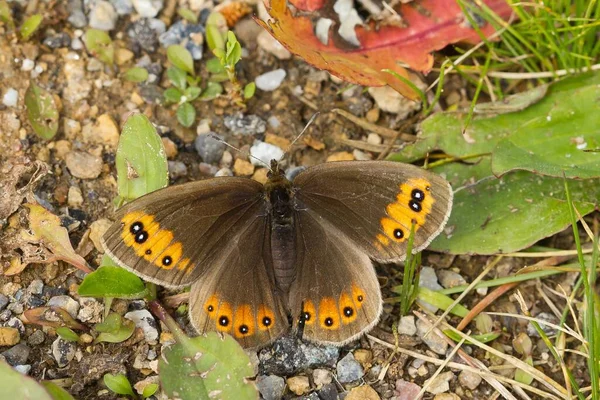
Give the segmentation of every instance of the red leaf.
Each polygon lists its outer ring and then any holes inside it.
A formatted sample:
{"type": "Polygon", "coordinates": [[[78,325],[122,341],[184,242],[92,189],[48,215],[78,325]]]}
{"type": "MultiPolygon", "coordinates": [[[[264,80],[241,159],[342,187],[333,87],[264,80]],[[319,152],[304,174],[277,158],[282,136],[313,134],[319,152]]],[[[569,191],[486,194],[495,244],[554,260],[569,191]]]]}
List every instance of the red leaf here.
{"type": "MultiPolygon", "coordinates": [[[[270,16],[275,20],[266,23],[257,19],[259,24],[269,31],[278,41],[290,51],[318,68],[323,69],[344,80],[366,86],[380,86],[388,84],[402,94],[412,99],[418,99],[417,95],[410,86],[382,69],[389,69],[408,79],[408,72],[397,63],[401,62],[418,71],[428,72],[433,64],[432,51],[438,50],[449,44],[463,41],[473,43],[481,41],[478,33],[470,27],[466,18],[455,0],[423,0],[400,5],[396,10],[402,18],[403,26],[394,25],[376,26],[375,22],[354,28],[359,47],[345,41],[334,31],[335,23],[329,31],[328,43],[324,44],[314,35],[314,25],[310,16],[294,16],[286,5],[286,0],[271,0],[270,16]]],[[[333,5],[331,0],[293,0],[293,4],[299,9],[312,12],[311,17],[321,16],[314,10],[323,10],[323,17],[332,18],[333,5]]],[[[507,18],[511,12],[510,6],[503,0],[485,0],[486,5],[501,18],[507,18]]],[[[495,30],[487,24],[480,28],[484,34],[489,36],[495,30]]]]}

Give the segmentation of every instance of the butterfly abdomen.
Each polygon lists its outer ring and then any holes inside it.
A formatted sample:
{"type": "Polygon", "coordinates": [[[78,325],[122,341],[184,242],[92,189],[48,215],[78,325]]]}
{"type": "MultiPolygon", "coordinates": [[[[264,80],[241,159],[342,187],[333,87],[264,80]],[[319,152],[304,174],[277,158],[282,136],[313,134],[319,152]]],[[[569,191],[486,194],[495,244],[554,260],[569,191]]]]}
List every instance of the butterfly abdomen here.
{"type": "Polygon", "coordinates": [[[276,184],[269,188],[268,196],[271,208],[271,248],[276,285],[285,299],[286,298],[290,287],[296,276],[295,261],[296,261],[295,240],[295,233],[289,185],[284,184],[280,185],[276,184]]]}

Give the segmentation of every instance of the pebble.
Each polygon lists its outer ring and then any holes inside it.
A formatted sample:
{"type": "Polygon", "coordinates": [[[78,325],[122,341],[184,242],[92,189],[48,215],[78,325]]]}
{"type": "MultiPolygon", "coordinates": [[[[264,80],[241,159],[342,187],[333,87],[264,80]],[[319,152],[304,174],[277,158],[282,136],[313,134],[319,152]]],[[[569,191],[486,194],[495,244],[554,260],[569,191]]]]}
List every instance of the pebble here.
{"type": "Polygon", "coordinates": [[[34,346],[41,345],[45,340],[45,336],[44,332],[40,329],[38,329],[31,333],[27,338],[27,343],[32,346],[34,346]]]}
{"type": "Polygon", "coordinates": [[[19,95],[18,91],[12,88],[9,88],[5,93],[2,101],[5,106],[10,107],[16,107],[18,103],[18,99],[19,95]]]}
{"type": "Polygon", "coordinates": [[[278,400],[282,398],[284,393],[286,384],[284,378],[274,375],[261,375],[256,378],[256,384],[261,395],[264,400],[278,400]]]}
{"type": "Polygon", "coordinates": [[[365,118],[366,118],[368,122],[375,123],[379,120],[380,114],[380,109],[377,107],[373,107],[366,113],[365,118]]]}
{"type": "Polygon", "coordinates": [[[65,32],[61,32],[47,37],[43,40],[43,44],[48,47],[52,49],[56,49],[65,47],[69,47],[71,43],[71,37],[65,32]]]}
{"type": "Polygon", "coordinates": [[[84,28],[87,24],[87,19],[84,13],[83,8],[83,4],[82,0],[68,0],[68,5],[66,8],[69,12],[68,22],[72,24],[75,28],[84,28]]]}
{"type": "Polygon", "coordinates": [[[284,156],[284,151],[279,147],[269,143],[258,141],[256,141],[250,149],[250,154],[255,158],[251,158],[251,162],[256,166],[260,166],[269,165],[271,160],[279,160],[284,156]],[[262,164],[260,161],[257,160],[262,160],[262,164]]]}
{"type": "Polygon", "coordinates": [[[40,279],[36,279],[32,280],[27,289],[27,292],[31,294],[38,295],[42,294],[44,285],[43,281],[40,279]]]}
{"type": "Polygon", "coordinates": [[[281,125],[280,119],[273,115],[269,117],[267,121],[269,125],[272,129],[277,130],[281,125]]]}
{"type": "Polygon", "coordinates": [[[237,176],[251,176],[253,173],[255,168],[253,164],[245,160],[239,158],[235,160],[233,168],[234,174],[237,176]]]}
{"type": "Polygon", "coordinates": [[[138,14],[142,17],[147,18],[153,18],[157,16],[160,11],[163,7],[163,0],[132,0],[133,6],[138,14]]]}
{"type": "Polygon", "coordinates": [[[220,165],[223,167],[231,167],[233,160],[233,156],[230,151],[225,150],[223,153],[223,154],[220,161],[220,165]]]}
{"type": "MultiPolygon", "coordinates": [[[[73,139],[82,131],[81,124],[77,121],[69,118],[65,118],[63,128],[65,135],[68,139],[73,139]]],[[[63,140],[56,142],[55,148],[58,153],[61,147],[64,151],[64,149],[68,149],[70,152],[71,146],[70,141],[66,140],[63,140]]],[[[63,152],[61,158],[65,156],[67,152],[63,152]]]]}
{"type": "MultiPolygon", "coordinates": [[[[158,375],[154,375],[146,378],[134,384],[133,386],[137,393],[141,395],[146,387],[153,384],[159,385],[160,384],[160,380],[158,375]]],[[[150,397],[150,399],[156,396],[156,395],[152,397],[150,397]]],[[[159,393],[158,391],[157,394],[159,393]]]]}
{"type": "Polygon", "coordinates": [[[373,354],[370,350],[366,349],[358,349],[353,352],[353,353],[354,358],[365,368],[366,368],[371,365],[370,364],[373,358],[373,354]]]}
{"type": "MultiPolygon", "coordinates": [[[[405,119],[410,113],[419,110],[421,107],[421,103],[410,100],[399,93],[389,86],[383,86],[379,87],[370,87],[368,91],[375,101],[378,107],[383,111],[398,115],[399,120],[405,119]]],[[[420,85],[415,82],[421,90],[427,89],[420,80],[420,85]]]]}
{"type": "Polygon", "coordinates": [[[101,61],[96,58],[90,58],[87,63],[86,68],[87,72],[96,72],[101,71],[104,69],[104,65],[101,61]]]}
{"type": "MultiPolygon", "coordinates": [[[[536,320],[546,321],[551,323],[555,325],[559,324],[558,318],[553,314],[545,312],[541,312],[535,316],[536,320]]],[[[557,330],[555,328],[543,323],[539,323],[542,330],[547,336],[552,336],[556,335],[557,330]]],[[[527,326],[527,333],[530,337],[534,337],[539,338],[540,336],[538,332],[530,322],[527,326]]]]}
{"type": "Polygon", "coordinates": [[[50,299],[45,305],[49,307],[55,306],[53,307],[59,307],[67,311],[72,318],[77,318],[80,307],[79,303],[69,296],[65,295],[58,295],[60,296],[55,296],[50,299]]]}
{"type": "Polygon", "coordinates": [[[67,53],[66,61],[64,67],[64,77],[67,85],[63,90],[63,94],[62,98],[68,103],[74,104],[88,97],[92,89],[92,85],[91,80],[87,79],[84,62],[79,59],[79,55],[72,53],[67,53]]]}
{"type": "Polygon", "coordinates": [[[77,178],[84,179],[95,179],[102,173],[102,159],[99,157],[83,151],[72,151],[66,155],[66,165],[72,175],[77,178]]]}
{"type": "Polygon", "coordinates": [[[338,400],[338,393],[337,388],[335,383],[330,383],[325,385],[318,391],[318,395],[320,400],[338,400]]]}
{"type": "Polygon", "coordinates": [[[264,50],[269,53],[273,55],[277,58],[281,60],[286,60],[291,59],[292,53],[288,50],[275,39],[270,33],[263,29],[258,35],[256,39],[259,46],[264,50]]]}
{"type": "Polygon", "coordinates": [[[252,179],[264,185],[268,182],[268,176],[269,170],[266,168],[257,168],[251,178],[252,179]]]}
{"type": "Polygon", "coordinates": [[[313,370],[313,381],[317,389],[321,389],[323,386],[327,385],[332,382],[333,378],[333,375],[331,371],[324,369],[317,369],[313,370]]]}
{"type": "Polygon", "coordinates": [[[355,381],[359,379],[364,375],[364,371],[362,367],[358,361],[357,362],[352,353],[348,353],[347,355],[338,362],[336,367],[337,377],[340,383],[347,383],[355,381]]]}
{"type": "MultiPolygon", "coordinates": [[[[419,279],[419,285],[434,291],[438,291],[444,288],[438,283],[437,276],[435,270],[431,267],[423,267],[420,274],[419,279]]],[[[423,305],[432,312],[436,312],[438,308],[426,302],[422,302],[423,305]]]]}
{"type": "Polygon", "coordinates": [[[217,177],[233,176],[233,172],[228,168],[221,168],[216,172],[214,176],[217,177]]]}
{"type": "Polygon", "coordinates": [[[0,311],[4,309],[9,303],[9,298],[5,295],[1,293],[0,294],[0,311]]]}
{"type": "Polygon", "coordinates": [[[284,69],[278,69],[260,75],[256,77],[255,82],[258,89],[265,91],[273,91],[279,87],[282,83],[285,78],[287,73],[284,69]]]}
{"type": "Polygon", "coordinates": [[[115,63],[119,66],[125,65],[127,63],[133,59],[135,55],[132,51],[124,48],[117,48],[115,51],[114,55],[115,63]]]}
{"type": "Polygon", "coordinates": [[[372,132],[373,133],[369,133],[367,137],[367,143],[373,145],[379,145],[382,143],[382,139],[380,135],[377,134],[372,132]]]}
{"type": "Polygon", "coordinates": [[[79,299],[80,308],[76,318],[81,322],[98,323],[102,320],[102,316],[104,311],[104,305],[93,298],[83,297],[79,299]]]}
{"type": "Polygon", "coordinates": [[[440,374],[434,378],[427,380],[424,386],[426,386],[426,391],[430,393],[435,394],[443,393],[448,391],[450,387],[449,382],[454,378],[454,374],[451,370],[440,374]]]}
{"type": "Polygon", "coordinates": [[[75,186],[71,186],[68,191],[67,198],[67,203],[69,207],[76,208],[80,208],[84,201],[81,189],[79,187],[75,186]]]}
{"type": "Polygon", "coordinates": [[[182,44],[191,54],[193,59],[198,60],[202,59],[203,51],[203,47],[205,28],[200,24],[193,24],[183,20],[179,20],[170,26],[168,30],[160,35],[158,39],[162,47],[166,48],[171,45],[178,44],[182,44]]]}
{"type": "Polygon", "coordinates": [[[350,161],[354,160],[354,155],[348,152],[336,152],[329,155],[326,160],[327,162],[338,161],[350,161]]]}
{"type": "Polygon", "coordinates": [[[107,1],[102,0],[95,3],[89,14],[89,25],[91,28],[98,29],[104,31],[109,31],[114,29],[116,25],[118,19],[118,15],[115,9],[111,3],[107,1]]]}
{"type": "Polygon", "coordinates": [[[148,104],[160,104],[163,98],[163,91],[158,86],[151,84],[143,84],[138,87],[139,89],[140,95],[144,100],[148,104]]]}
{"type": "Polygon", "coordinates": [[[166,137],[162,137],[161,139],[163,146],[165,150],[165,153],[168,159],[172,159],[176,157],[178,153],[177,145],[170,139],[166,137]]]}
{"type": "Polygon", "coordinates": [[[210,134],[201,134],[196,137],[194,145],[197,152],[203,161],[210,164],[216,164],[220,161],[223,156],[226,146],[224,143],[211,137],[212,134],[222,140],[225,138],[220,135],[215,134],[214,132],[210,132],[210,134]]]}
{"type": "Polygon", "coordinates": [[[15,345],[9,349],[1,353],[0,355],[4,357],[5,361],[12,366],[26,364],[31,350],[30,347],[22,343],[20,343],[15,345]]]}
{"type": "Polygon", "coordinates": [[[418,337],[434,352],[441,355],[445,354],[448,347],[448,343],[444,339],[440,337],[434,331],[430,332],[425,338],[425,334],[430,330],[431,325],[421,320],[417,320],[416,323],[418,337]]]}
{"type": "Polygon", "coordinates": [[[170,178],[173,180],[186,176],[188,173],[187,167],[184,162],[178,161],[168,161],[168,169],[170,178]]]}
{"type": "Polygon", "coordinates": [[[288,378],[286,381],[289,390],[295,394],[300,396],[306,393],[310,390],[310,383],[308,377],[304,376],[296,376],[288,378]]]}
{"type": "Polygon", "coordinates": [[[453,393],[441,393],[434,396],[433,400],[461,400],[461,399],[457,394],[453,393]]]}
{"type": "Polygon", "coordinates": [[[437,274],[440,284],[445,288],[451,288],[456,286],[465,285],[467,284],[466,280],[458,273],[451,270],[438,270],[437,274]]]}
{"type": "Polygon", "coordinates": [[[0,327],[0,346],[12,346],[20,342],[20,335],[19,330],[11,327],[0,327]]]}
{"type": "Polygon", "coordinates": [[[127,33],[133,43],[140,46],[144,50],[148,52],[153,53],[158,49],[158,36],[163,33],[166,28],[161,20],[156,20],[162,23],[162,28],[160,23],[154,22],[155,21],[147,18],[141,18],[134,22],[128,30],[127,33]]]}
{"type": "Polygon", "coordinates": [[[471,390],[475,390],[479,386],[482,381],[481,375],[471,372],[472,371],[463,370],[458,377],[459,383],[464,387],[471,390]]]}
{"type": "Polygon", "coordinates": [[[128,15],[132,13],[134,9],[133,5],[131,0],[110,0],[110,2],[113,6],[118,15],[128,15]]]}
{"type": "Polygon", "coordinates": [[[254,135],[263,134],[266,130],[266,121],[256,115],[252,114],[244,116],[240,114],[230,116],[225,116],[224,120],[224,124],[233,134],[248,135],[254,135]]]}
{"type": "Polygon", "coordinates": [[[104,253],[104,249],[102,245],[101,239],[102,237],[110,227],[113,223],[109,220],[105,218],[94,221],[90,226],[90,233],[89,237],[98,252],[104,253]]]}
{"type": "Polygon", "coordinates": [[[367,385],[356,387],[351,390],[345,398],[345,400],[380,400],[380,397],[376,391],[371,387],[367,385]]]}
{"type": "Polygon", "coordinates": [[[26,375],[30,372],[31,368],[31,365],[27,364],[23,365],[15,365],[13,368],[20,373],[24,375],[26,375]]]}
{"type": "Polygon", "coordinates": [[[411,315],[406,315],[408,316],[403,316],[398,323],[398,333],[400,334],[404,334],[410,336],[412,336],[416,334],[417,330],[415,323],[415,316],[411,315]]]}
{"type": "Polygon", "coordinates": [[[21,66],[21,70],[27,72],[32,71],[35,66],[35,62],[32,60],[28,59],[24,59],[21,66]]]}
{"type": "Polygon", "coordinates": [[[144,334],[146,341],[150,344],[156,344],[158,341],[159,335],[156,321],[152,315],[149,311],[144,309],[145,310],[138,310],[129,312],[124,315],[124,318],[128,319],[134,322],[136,326],[142,330],[144,334]]]}
{"type": "Polygon", "coordinates": [[[71,360],[75,357],[76,350],[76,346],[73,342],[66,341],[59,337],[52,344],[52,354],[57,363],[58,367],[62,368],[68,365],[71,360]]]}
{"type": "Polygon", "coordinates": [[[263,373],[287,376],[294,374],[297,371],[303,371],[310,368],[326,366],[334,367],[339,357],[339,347],[331,346],[324,346],[301,342],[298,338],[291,336],[285,336],[276,340],[271,347],[261,350],[259,354],[263,373]]]}
{"type": "Polygon", "coordinates": [[[0,322],[4,322],[8,321],[11,317],[12,316],[12,312],[9,310],[7,309],[0,312],[0,322]]]}
{"type": "Polygon", "coordinates": [[[83,137],[86,142],[101,144],[104,144],[112,148],[116,149],[119,141],[120,135],[119,127],[112,117],[108,114],[101,114],[93,125],[87,125],[83,127],[82,132],[83,137]]]}

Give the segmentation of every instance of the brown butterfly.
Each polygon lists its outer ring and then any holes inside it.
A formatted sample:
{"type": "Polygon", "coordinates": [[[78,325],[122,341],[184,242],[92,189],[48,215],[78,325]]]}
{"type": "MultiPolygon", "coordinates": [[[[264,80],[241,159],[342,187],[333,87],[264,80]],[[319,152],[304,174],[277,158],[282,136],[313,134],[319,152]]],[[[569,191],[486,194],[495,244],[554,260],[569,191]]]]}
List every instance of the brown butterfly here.
{"type": "Polygon", "coordinates": [[[247,178],[219,177],[165,188],[142,197],[121,208],[117,213],[117,222],[112,225],[103,238],[105,250],[119,265],[154,283],[175,288],[191,285],[189,317],[198,332],[216,331],[230,333],[246,348],[262,347],[279,337],[291,329],[302,330],[303,338],[314,342],[341,345],[357,338],[378,323],[382,310],[382,297],[371,259],[385,263],[402,261],[406,258],[408,238],[414,223],[414,252],[422,250],[441,232],[450,214],[453,194],[449,183],[438,175],[411,165],[382,161],[332,162],[311,167],[301,172],[290,182],[286,177],[274,159],[265,185],[247,178]]]}

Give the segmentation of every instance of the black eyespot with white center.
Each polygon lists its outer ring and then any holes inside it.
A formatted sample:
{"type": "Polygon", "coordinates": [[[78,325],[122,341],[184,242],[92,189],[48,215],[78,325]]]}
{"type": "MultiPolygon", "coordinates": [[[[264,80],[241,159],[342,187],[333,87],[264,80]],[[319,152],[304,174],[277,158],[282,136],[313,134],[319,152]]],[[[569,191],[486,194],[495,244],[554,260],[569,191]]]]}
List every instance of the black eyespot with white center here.
{"type": "Polygon", "coordinates": [[[208,313],[209,312],[213,312],[214,310],[214,309],[213,305],[209,305],[207,308],[208,313]]]}
{"type": "Polygon", "coordinates": [[[416,201],[421,202],[423,201],[425,196],[423,191],[419,189],[413,189],[411,193],[411,197],[416,201]]]}
{"type": "Polygon", "coordinates": [[[166,266],[167,266],[171,265],[173,261],[171,256],[165,256],[162,260],[162,264],[166,266]]]}
{"type": "Polygon", "coordinates": [[[221,326],[225,327],[229,325],[229,318],[226,316],[221,316],[218,321],[221,326]]]}
{"type": "Polygon", "coordinates": [[[357,297],[357,301],[360,302],[362,302],[364,299],[362,295],[358,295],[357,297]]]}
{"type": "Polygon", "coordinates": [[[152,254],[152,250],[151,249],[147,249],[145,252],[146,255],[150,255],[152,254]]]}
{"type": "Polygon", "coordinates": [[[135,242],[139,244],[141,244],[147,241],[149,235],[148,234],[146,231],[142,231],[138,233],[137,233],[135,237],[135,242]]]}
{"type": "Polygon", "coordinates": [[[422,207],[419,201],[411,200],[409,202],[409,206],[412,210],[416,212],[420,212],[422,209],[422,207]]]}
{"type": "Polygon", "coordinates": [[[238,329],[241,334],[247,334],[249,332],[249,328],[248,326],[244,324],[245,325],[240,325],[238,329]]]}
{"type": "Polygon", "coordinates": [[[332,318],[331,317],[327,317],[324,321],[324,323],[327,327],[331,327],[332,326],[334,322],[332,318]]]}
{"type": "Polygon", "coordinates": [[[143,231],[144,226],[141,222],[137,221],[130,225],[130,232],[135,235],[142,231],[143,231]]]}
{"type": "Polygon", "coordinates": [[[345,317],[349,318],[353,316],[354,312],[353,308],[349,306],[348,306],[343,309],[343,313],[345,317]]]}
{"type": "Polygon", "coordinates": [[[395,238],[399,240],[400,238],[401,240],[404,236],[404,232],[400,229],[399,228],[395,229],[393,233],[395,238]]]}
{"type": "Polygon", "coordinates": [[[264,317],[262,320],[262,322],[263,326],[268,327],[272,324],[272,321],[270,317],[264,317]]]}
{"type": "Polygon", "coordinates": [[[309,321],[311,318],[311,313],[307,312],[304,312],[303,316],[302,317],[303,320],[305,321],[309,321]]]}

